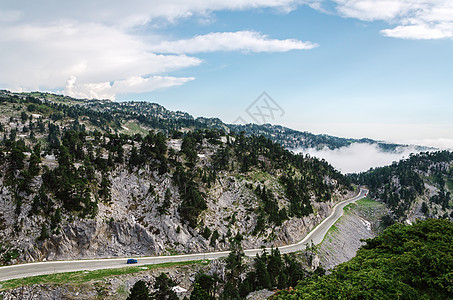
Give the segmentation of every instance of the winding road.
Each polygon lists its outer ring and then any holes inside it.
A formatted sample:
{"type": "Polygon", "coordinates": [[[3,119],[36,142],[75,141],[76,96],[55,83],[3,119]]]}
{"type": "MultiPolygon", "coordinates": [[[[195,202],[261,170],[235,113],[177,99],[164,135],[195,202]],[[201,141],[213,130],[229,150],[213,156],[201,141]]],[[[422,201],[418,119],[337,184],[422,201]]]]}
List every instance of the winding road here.
{"type": "MultiPolygon", "coordinates": [[[[69,261],[56,261],[29,263],[0,267],[0,282],[6,280],[47,274],[78,271],[117,268],[125,267],[127,258],[111,258],[109,259],[77,260],[69,261]]],[[[321,243],[325,235],[332,225],[342,216],[344,207],[349,204],[365,197],[368,191],[365,189],[361,189],[357,196],[338,203],[334,206],[332,214],[324,220],[315,228],[302,240],[295,244],[278,247],[281,253],[288,253],[306,249],[306,245],[321,243]]],[[[223,251],[219,252],[215,252],[192,254],[168,256],[140,257],[135,257],[139,262],[133,266],[136,266],[173,262],[200,260],[205,259],[210,260],[228,256],[229,251],[223,251]]],[[[254,249],[244,250],[245,255],[254,257],[257,253],[261,253],[263,249],[254,249]]]]}

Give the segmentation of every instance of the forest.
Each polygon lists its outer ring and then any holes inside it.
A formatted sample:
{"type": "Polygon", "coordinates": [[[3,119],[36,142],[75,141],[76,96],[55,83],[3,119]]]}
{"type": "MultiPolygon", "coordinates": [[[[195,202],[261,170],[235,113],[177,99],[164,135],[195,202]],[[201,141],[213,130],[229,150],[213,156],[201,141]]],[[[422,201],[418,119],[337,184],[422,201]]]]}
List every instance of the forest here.
{"type": "MultiPolygon", "coordinates": [[[[298,282],[310,277],[318,277],[324,275],[325,271],[322,267],[318,267],[315,271],[307,271],[307,265],[312,257],[313,253],[313,249],[306,249],[303,259],[294,254],[287,254],[281,255],[279,250],[272,248],[270,253],[267,253],[265,249],[249,262],[246,259],[240,243],[242,236],[237,235],[232,238],[230,253],[226,260],[225,276],[223,280],[220,273],[210,273],[198,272],[195,277],[189,300],[212,300],[219,299],[223,300],[244,299],[252,292],[264,289],[287,289],[298,284],[298,282]],[[245,277],[240,275],[245,273],[245,277]]],[[[170,279],[165,273],[161,273],[156,279],[155,283],[151,287],[143,280],[137,281],[131,290],[128,299],[131,300],[154,299],[178,299],[177,295],[171,288],[178,284],[170,279]]]]}
{"type": "MultiPolygon", "coordinates": [[[[370,196],[375,199],[378,199],[386,203],[393,211],[396,219],[404,218],[411,206],[417,198],[423,197],[426,191],[425,183],[438,189],[437,193],[429,198],[427,202],[439,204],[443,210],[452,208],[451,196],[450,192],[453,187],[453,153],[448,151],[437,151],[433,152],[424,152],[417,154],[411,154],[409,158],[396,162],[389,166],[375,168],[363,173],[350,175],[352,181],[358,184],[366,185],[370,190],[370,196]]],[[[443,218],[453,217],[453,211],[450,215],[444,213],[443,218]]],[[[426,202],[423,207],[427,208],[426,202]]]]}
{"type": "Polygon", "coordinates": [[[453,292],[453,287],[451,275],[453,271],[453,222],[442,219],[429,219],[410,225],[395,224],[388,228],[378,237],[367,240],[365,245],[361,247],[354,258],[349,261],[339,265],[329,275],[308,277],[300,281],[294,289],[284,290],[272,297],[273,300],[296,299],[451,299],[453,292]]]}

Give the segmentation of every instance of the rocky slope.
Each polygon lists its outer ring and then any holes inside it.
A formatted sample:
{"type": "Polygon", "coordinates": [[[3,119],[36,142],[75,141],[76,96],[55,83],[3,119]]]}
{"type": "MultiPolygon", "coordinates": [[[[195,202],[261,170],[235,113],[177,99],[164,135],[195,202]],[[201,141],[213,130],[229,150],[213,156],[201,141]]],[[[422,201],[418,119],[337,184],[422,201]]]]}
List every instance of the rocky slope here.
{"type": "MultiPolygon", "coordinates": [[[[297,241],[329,214],[335,203],[352,195],[347,179],[325,162],[307,156],[295,155],[263,137],[250,137],[226,133],[220,130],[196,130],[192,128],[182,128],[167,135],[160,129],[173,121],[164,110],[156,115],[140,115],[134,103],[119,105],[131,114],[126,118],[84,105],[64,102],[61,98],[43,100],[25,95],[3,94],[0,100],[0,129],[4,134],[0,144],[0,238],[0,258],[3,263],[62,259],[186,253],[228,249],[231,237],[241,234],[244,238],[242,242],[244,248],[287,244],[297,241]],[[149,131],[154,123],[158,125],[155,131],[149,131]]],[[[103,102],[88,102],[95,106],[103,102]]]]}
{"type": "Polygon", "coordinates": [[[348,205],[344,210],[344,214],[335,224],[327,234],[322,243],[316,247],[319,261],[321,266],[327,269],[331,269],[340,264],[349,260],[356,255],[358,249],[365,244],[364,240],[375,237],[382,232],[383,226],[381,219],[384,216],[389,214],[388,208],[383,204],[379,202],[367,199],[363,199],[353,204],[348,205]]]}

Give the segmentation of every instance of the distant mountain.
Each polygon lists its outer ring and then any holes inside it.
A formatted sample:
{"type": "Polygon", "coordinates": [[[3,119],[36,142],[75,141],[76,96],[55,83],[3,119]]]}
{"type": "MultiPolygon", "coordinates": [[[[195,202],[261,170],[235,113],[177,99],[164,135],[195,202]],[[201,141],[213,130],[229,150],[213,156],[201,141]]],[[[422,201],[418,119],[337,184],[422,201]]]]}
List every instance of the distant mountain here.
{"type": "MultiPolygon", "coordinates": [[[[108,100],[84,100],[63,96],[46,93],[34,92],[36,93],[22,94],[35,97],[44,101],[50,101],[63,104],[80,106],[88,108],[102,113],[107,112],[116,119],[119,119],[138,123],[140,128],[147,129],[155,129],[160,130],[167,134],[175,130],[212,129],[220,129],[227,133],[232,132],[239,134],[244,131],[247,136],[255,135],[258,136],[262,135],[290,150],[305,148],[322,149],[326,147],[333,150],[342,147],[348,146],[354,143],[358,143],[375,144],[384,151],[399,151],[403,147],[407,147],[407,145],[388,143],[367,138],[357,139],[336,137],[324,134],[315,134],[305,131],[299,131],[278,125],[265,124],[261,125],[251,123],[246,125],[230,124],[225,123],[217,118],[207,118],[203,117],[195,118],[186,112],[176,111],[170,111],[161,105],[154,103],[141,101],[116,102],[108,100]]],[[[434,148],[419,146],[414,146],[416,151],[421,151],[434,150],[434,148]]],[[[121,131],[121,124],[117,124],[117,131],[121,131]]],[[[6,90],[2,94],[9,94],[6,90]]]]}
{"type": "MultiPolygon", "coordinates": [[[[387,143],[366,138],[359,139],[343,138],[322,134],[317,135],[306,131],[303,132],[277,125],[266,124],[262,125],[253,124],[239,125],[230,125],[227,127],[236,132],[244,131],[249,135],[262,135],[284,146],[285,148],[290,149],[309,148],[322,149],[326,147],[332,150],[335,149],[348,146],[354,143],[359,143],[376,144],[384,151],[396,151],[400,147],[408,146],[406,145],[387,143]]],[[[427,147],[416,146],[416,150],[427,150],[427,147]]]]}

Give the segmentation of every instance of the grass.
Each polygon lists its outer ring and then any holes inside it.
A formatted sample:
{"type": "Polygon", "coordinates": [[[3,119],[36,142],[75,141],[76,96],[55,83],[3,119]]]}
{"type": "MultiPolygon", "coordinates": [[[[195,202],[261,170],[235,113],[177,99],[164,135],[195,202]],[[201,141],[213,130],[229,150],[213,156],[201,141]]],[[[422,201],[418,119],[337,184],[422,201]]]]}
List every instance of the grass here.
{"type": "Polygon", "coordinates": [[[363,198],[359,200],[358,200],[354,203],[348,204],[344,209],[345,212],[349,212],[353,209],[355,209],[360,212],[365,213],[373,209],[380,209],[380,208],[385,206],[385,205],[369,198],[363,198]]]}
{"type": "MultiPolygon", "coordinates": [[[[363,198],[361,199],[356,201],[356,202],[348,204],[343,209],[345,215],[350,213],[355,210],[364,211],[371,210],[369,209],[379,208],[379,206],[383,206],[383,204],[373,200],[369,198],[363,198]]],[[[323,240],[323,242],[327,239],[331,242],[334,235],[340,231],[336,225],[342,218],[341,216],[331,227],[326,234],[323,240]]]]}
{"type": "Polygon", "coordinates": [[[338,221],[333,225],[332,225],[330,229],[329,230],[329,231],[334,232],[338,232],[338,229],[336,225],[335,225],[338,221]]]}
{"type": "MultiPolygon", "coordinates": [[[[371,199],[368,198],[364,198],[359,200],[355,203],[357,204],[356,209],[355,209],[360,216],[373,223],[379,220],[383,215],[388,214],[388,209],[387,209],[385,204],[381,202],[375,201],[371,199]]],[[[381,227],[374,229],[378,232],[379,232],[385,228],[381,227]]]]}
{"type": "Polygon", "coordinates": [[[124,129],[123,132],[128,134],[133,135],[137,133],[140,134],[148,134],[149,131],[143,128],[138,124],[135,122],[131,121],[124,124],[124,127],[128,128],[129,130],[124,129]]]}
{"type": "Polygon", "coordinates": [[[0,282],[0,291],[12,289],[23,286],[38,284],[56,284],[79,283],[87,282],[113,276],[138,273],[141,272],[156,269],[177,266],[183,266],[199,264],[204,265],[209,263],[205,260],[194,260],[196,261],[177,262],[173,262],[141,266],[126,267],[120,268],[95,270],[93,271],[83,271],[60,273],[55,274],[41,275],[30,277],[7,280],[7,281],[0,282]]]}
{"type": "Polygon", "coordinates": [[[353,203],[351,203],[347,205],[343,208],[344,212],[350,212],[350,210],[358,207],[361,208],[368,208],[373,207],[380,204],[377,202],[371,199],[367,198],[362,198],[353,203]]]}
{"type": "Polygon", "coordinates": [[[350,208],[352,208],[356,205],[353,203],[346,205],[343,209],[344,212],[347,213],[352,209],[350,208]]]}
{"type": "Polygon", "coordinates": [[[332,238],[334,238],[339,231],[338,227],[336,225],[340,220],[343,217],[341,217],[329,228],[320,244],[316,245],[319,246],[319,247],[326,242],[327,239],[329,243],[332,243],[332,238]]]}
{"type": "Polygon", "coordinates": [[[81,100],[73,99],[68,97],[57,95],[46,93],[35,92],[32,92],[28,93],[24,93],[24,94],[39,98],[41,98],[42,97],[57,103],[70,104],[72,105],[77,104],[83,103],[85,101],[81,100]]]}
{"type": "Polygon", "coordinates": [[[448,188],[450,191],[451,192],[453,192],[453,180],[449,179],[447,179],[446,183],[448,188]]]}
{"type": "Polygon", "coordinates": [[[367,198],[363,198],[355,202],[360,206],[368,207],[375,206],[377,204],[379,204],[380,203],[376,201],[366,197],[367,198]]]}
{"type": "Polygon", "coordinates": [[[251,179],[256,182],[257,181],[263,182],[267,180],[271,180],[273,179],[271,175],[265,172],[261,171],[252,171],[250,175],[251,179]]]}

